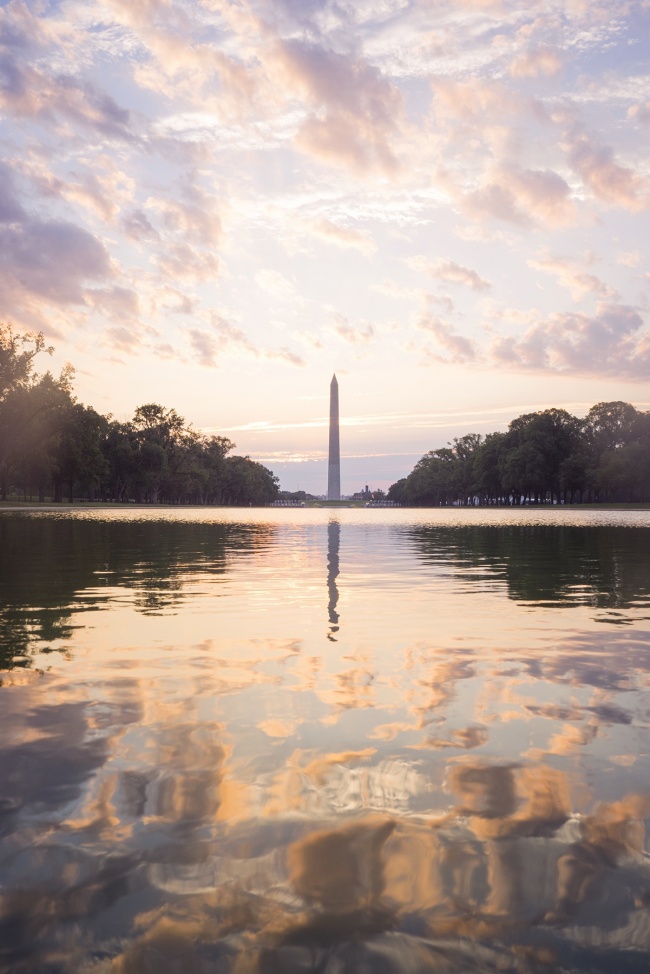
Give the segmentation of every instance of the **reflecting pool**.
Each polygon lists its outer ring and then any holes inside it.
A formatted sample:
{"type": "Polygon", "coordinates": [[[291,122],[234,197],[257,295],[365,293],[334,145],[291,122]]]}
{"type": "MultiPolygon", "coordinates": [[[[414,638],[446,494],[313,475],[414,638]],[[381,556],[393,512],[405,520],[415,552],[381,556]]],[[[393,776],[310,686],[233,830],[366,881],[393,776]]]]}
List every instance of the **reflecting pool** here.
{"type": "Polygon", "coordinates": [[[547,510],[90,510],[0,513],[0,970],[49,974],[195,974],[493,972],[644,972],[650,970],[650,512],[547,510]]]}

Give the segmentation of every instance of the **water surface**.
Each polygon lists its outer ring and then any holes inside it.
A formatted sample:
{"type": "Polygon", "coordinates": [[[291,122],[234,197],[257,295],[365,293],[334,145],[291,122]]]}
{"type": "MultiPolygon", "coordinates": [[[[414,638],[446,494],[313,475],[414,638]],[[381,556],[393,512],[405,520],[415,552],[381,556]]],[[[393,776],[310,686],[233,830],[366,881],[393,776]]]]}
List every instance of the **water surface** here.
{"type": "Polygon", "coordinates": [[[650,968],[650,865],[646,830],[650,789],[650,516],[649,512],[324,510],[99,510],[0,513],[0,966],[16,972],[258,972],[557,971],[644,972],[650,968]]]}

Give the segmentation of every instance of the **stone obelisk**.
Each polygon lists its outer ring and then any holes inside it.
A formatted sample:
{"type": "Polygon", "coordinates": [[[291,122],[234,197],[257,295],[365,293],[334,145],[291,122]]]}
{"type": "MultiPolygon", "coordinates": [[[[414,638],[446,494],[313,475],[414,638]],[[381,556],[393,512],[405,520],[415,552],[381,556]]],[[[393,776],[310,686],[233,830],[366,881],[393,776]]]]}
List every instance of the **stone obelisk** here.
{"type": "Polygon", "coordinates": [[[341,500],[340,485],[340,452],[339,429],[339,411],[338,382],[334,373],[330,387],[330,407],[329,440],[328,483],[327,500],[341,500]]]}

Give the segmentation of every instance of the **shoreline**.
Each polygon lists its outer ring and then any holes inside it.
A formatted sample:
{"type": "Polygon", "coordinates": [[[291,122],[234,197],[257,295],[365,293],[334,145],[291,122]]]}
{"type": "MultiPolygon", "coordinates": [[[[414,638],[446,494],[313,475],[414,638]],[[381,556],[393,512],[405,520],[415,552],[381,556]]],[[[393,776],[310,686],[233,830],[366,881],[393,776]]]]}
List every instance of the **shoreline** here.
{"type": "MultiPolygon", "coordinates": [[[[522,510],[548,511],[567,510],[650,510],[650,502],[627,503],[573,504],[486,505],[411,507],[404,505],[393,508],[369,507],[352,501],[324,502],[308,502],[304,508],[290,506],[286,510],[333,509],[384,510],[440,511],[445,510],[459,512],[463,511],[522,510]]],[[[265,510],[286,508],[275,508],[271,505],[242,505],[160,504],[109,502],[67,501],[58,503],[50,502],[0,501],[0,511],[25,511],[40,510],[44,511],[95,510],[199,510],[203,509],[222,510],[247,510],[254,509],[265,510]]]]}

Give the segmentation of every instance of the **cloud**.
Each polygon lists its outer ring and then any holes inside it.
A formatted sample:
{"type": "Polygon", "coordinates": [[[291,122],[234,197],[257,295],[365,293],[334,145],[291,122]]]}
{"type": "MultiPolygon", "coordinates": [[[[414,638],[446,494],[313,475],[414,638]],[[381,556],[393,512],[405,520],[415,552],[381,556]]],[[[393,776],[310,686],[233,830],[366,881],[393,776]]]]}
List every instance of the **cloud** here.
{"type": "Polygon", "coordinates": [[[0,224],[10,224],[20,222],[26,219],[27,215],[18,199],[14,175],[13,171],[7,164],[0,162],[0,224]]]}
{"type": "Polygon", "coordinates": [[[336,3],[332,4],[331,0],[275,0],[267,6],[271,8],[273,19],[291,33],[298,26],[313,32],[320,33],[320,23],[324,20],[331,22],[335,20],[349,23],[348,12],[336,3]]]}
{"type": "Polygon", "coordinates": [[[114,276],[107,250],[97,238],[75,224],[65,221],[45,221],[35,218],[26,218],[22,222],[0,228],[0,276],[6,308],[9,295],[19,302],[22,291],[59,304],[85,304],[84,284],[88,281],[105,280],[114,276]]]}
{"type": "MultiPolygon", "coordinates": [[[[603,307],[630,307],[642,298],[634,291],[620,298],[609,284],[640,290],[642,272],[598,272],[545,234],[543,252],[535,234],[594,219],[594,202],[603,213],[593,236],[608,233],[606,206],[640,211],[650,198],[638,137],[650,116],[648,78],[629,69],[628,28],[611,3],[548,9],[469,0],[438,1],[231,0],[101,0],[101,4],[35,4],[13,0],[0,6],[0,127],[10,165],[0,169],[0,265],[5,306],[60,324],[63,334],[94,316],[124,330],[141,316],[160,327],[192,326],[185,339],[187,356],[212,368],[226,352],[298,365],[311,356],[316,333],[360,350],[401,326],[374,324],[383,293],[424,311],[416,341],[427,346],[429,359],[492,367],[491,340],[512,369],[577,370],[598,339],[615,354],[603,367],[629,369],[630,348],[643,359],[643,327],[621,332],[625,317],[604,318],[603,307]],[[299,331],[300,308],[317,301],[316,259],[337,258],[325,245],[374,257],[374,274],[352,253],[341,296],[357,302],[321,329],[299,331]],[[435,298],[408,287],[402,255],[420,252],[435,298]],[[487,339],[458,317],[448,295],[472,300],[493,332],[487,339]],[[209,309],[217,287],[235,322],[246,322],[246,334],[231,323],[212,326],[209,309]],[[518,294],[533,274],[544,284],[544,316],[518,294]],[[264,348],[269,319],[253,310],[266,302],[278,320],[270,320],[279,348],[264,348]],[[273,260],[274,247],[293,245],[300,254],[290,268],[273,260]],[[490,306],[517,303],[527,312],[498,318],[490,306]],[[586,316],[550,312],[574,306],[563,288],[585,304],[586,316]],[[570,57],[578,57],[585,83],[569,71],[556,80],[570,57]],[[513,272],[499,275],[492,268],[510,249],[513,272]],[[229,274],[222,280],[221,248],[226,241],[229,274]],[[613,71],[597,74],[605,54],[613,71]],[[445,233],[456,236],[453,251],[445,246],[445,233]]],[[[623,227],[612,227],[613,257],[601,240],[594,242],[610,265],[636,246],[623,227]]],[[[178,340],[160,333],[158,346],[168,351],[178,340]]]]}
{"type": "Polygon", "coordinates": [[[217,256],[211,253],[201,253],[187,243],[178,243],[169,246],[154,258],[163,278],[167,280],[181,279],[198,283],[207,281],[218,276],[220,269],[220,262],[217,256]]]}
{"type": "Polygon", "coordinates": [[[216,247],[222,241],[222,226],[220,216],[217,210],[217,199],[193,184],[187,179],[180,188],[180,194],[177,199],[170,195],[164,198],[150,197],[147,201],[147,207],[150,211],[159,213],[163,229],[172,236],[179,236],[193,245],[208,247],[216,247]]]}
{"type": "Polygon", "coordinates": [[[462,364],[474,362],[477,358],[477,349],[473,341],[454,332],[453,326],[430,314],[424,314],[418,321],[418,327],[433,335],[439,345],[448,354],[442,355],[429,349],[426,350],[427,357],[435,361],[447,363],[462,364]]]}
{"type": "Polygon", "coordinates": [[[219,314],[213,313],[211,317],[211,331],[192,327],[188,332],[191,345],[199,364],[208,367],[216,367],[219,356],[225,351],[235,348],[246,352],[255,356],[259,356],[259,351],[252,343],[243,331],[229,322],[219,314]]]}
{"type": "Polygon", "coordinates": [[[0,47],[9,50],[15,50],[24,53],[33,51],[43,44],[45,31],[41,21],[30,10],[26,3],[11,3],[0,8],[0,47]]]}
{"type": "Polygon", "coordinates": [[[452,315],[455,311],[455,305],[451,298],[447,295],[441,295],[426,293],[424,297],[427,307],[435,307],[439,308],[447,315],[452,315]]]}
{"type": "Polygon", "coordinates": [[[59,118],[103,138],[135,141],[137,137],[133,130],[132,112],[118,105],[113,98],[89,82],[82,83],[72,76],[61,74],[51,77],[41,70],[25,64],[6,49],[0,52],[0,107],[16,117],[53,121],[59,118]]]}
{"type": "Polygon", "coordinates": [[[431,82],[435,101],[435,113],[439,123],[456,123],[477,125],[481,128],[496,121],[502,124],[505,112],[514,117],[523,107],[524,103],[522,98],[500,81],[487,80],[478,78],[467,81],[437,77],[431,82]]]}
{"type": "Polygon", "coordinates": [[[616,259],[616,263],[633,268],[637,267],[641,261],[642,257],[640,251],[637,250],[633,251],[621,252],[616,259]]]}
{"type": "Polygon", "coordinates": [[[542,76],[552,76],[557,74],[562,70],[564,65],[563,60],[558,51],[545,45],[541,45],[530,50],[513,61],[509,70],[511,75],[516,78],[536,78],[542,76]]]}
{"type": "Polygon", "coordinates": [[[369,256],[375,253],[377,248],[374,240],[367,234],[351,228],[347,228],[327,219],[321,219],[310,223],[311,230],[319,237],[327,242],[346,249],[356,249],[369,256]]]}
{"type": "Polygon", "coordinates": [[[89,159],[80,160],[87,167],[78,171],[70,171],[65,179],[50,179],[49,185],[45,185],[47,177],[41,183],[48,193],[78,204],[91,211],[106,223],[113,223],[123,204],[131,202],[136,182],[125,173],[117,168],[111,159],[103,153],[89,159]]]}
{"type": "Polygon", "coordinates": [[[634,381],[645,381],[650,371],[650,333],[637,309],[619,303],[601,302],[593,314],[562,312],[543,318],[536,312],[501,311],[491,314],[484,329],[493,336],[488,345],[456,333],[452,325],[430,314],[422,315],[417,323],[419,328],[434,335],[437,343],[446,354],[425,347],[426,358],[435,363],[464,364],[476,367],[511,371],[530,371],[581,376],[612,377],[634,381]],[[494,322],[516,327],[522,321],[525,329],[518,335],[506,334],[495,328],[494,322]]]}
{"type": "Polygon", "coordinates": [[[233,325],[220,315],[214,313],[212,317],[212,329],[191,328],[187,332],[195,359],[201,366],[209,368],[217,367],[221,356],[226,353],[237,351],[259,358],[282,361],[300,367],[305,365],[304,360],[286,347],[275,350],[261,349],[255,346],[241,329],[233,325]]]}
{"type": "Polygon", "coordinates": [[[28,152],[12,160],[14,172],[28,187],[27,194],[32,200],[39,195],[49,202],[55,200],[79,205],[106,223],[112,223],[121,208],[132,200],[136,184],[133,178],[117,166],[113,158],[104,152],[77,157],[77,168],[67,170],[64,175],[56,175],[49,159],[45,158],[42,149],[31,148],[28,152]]]}
{"type": "Polygon", "coordinates": [[[478,292],[490,290],[492,286],[490,282],[480,276],[477,271],[459,264],[452,261],[440,261],[436,263],[432,263],[422,256],[418,256],[407,260],[408,265],[415,269],[424,271],[431,277],[449,283],[458,284],[478,292]]]}
{"type": "Polygon", "coordinates": [[[398,130],[402,107],[402,95],[376,68],[361,58],[335,52],[301,39],[292,38],[287,40],[278,39],[273,46],[271,63],[275,66],[276,79],[287,92],[301,93],[311,107],[311,112],[301,126],[295,141],[296,147],[324,161],[346,166],[363,171],[376,167],[392,175],[398,167],[391,141],[398,130]]]}
{"type": "Polygon", "coordinates": [[[106,336],[111,346],[121,351],[132,354],[142,347],[143,344],[141,336],[135,329],[122,326],[111,326],[106,331],[106,336]]]}
{"type": "Polygon", "coordinates": [[[369,343],[374,337],[374,331],[373,326],[367,323],[362,327],[354,328],[344,316],[337,312],[332,312],[330,315],[335,333],[349,343],[356,345],[369,343]]]}
{"type": "Polygon", "coordinates": [[[134,290],[118,286],[104,289],[94,289],[87,291],[88,299],[93,302],[95,308],[103,312],[112,318],[124,321],[132,321],[138,318],[140,311],[140,300],[138,294],[134,290]]]}
{"type": "Polygon", "coordinates": [[[273,359],[286,362],[289,364],[301,367],[305,367],[306,363],[302,357],[285,346],[276,351],[268,351],[263,353],[267,359],[273,359]]]}
{"type": "Polygon", "coordinates": [[[190,342],[197,361],[202,366],[211,368],[216,366],[216,362],[218,354],[223,348],[223,342],[219,340],[216,336],[204,330],[193,328],[188,331],[190,342]]]}
{"type": "Polygon", "coordinates": [[[569,162],[596,198],[610,204],[620,206],[633,212],[646,208],[650,203],[650,182],[630,168],[623,166],[616,162],[613,151],[610,147],[599,144],[583,132],[574,133],[568,152],[569,162]]]}
{"type": "Polygon", "coordinates": [[[575,300],[580,300],[586,295],[593,295],[603,300],[608,300],[618,297],[617,293],[614,289],[610,288],[599,278],[582,270],[576,262],[566,259],[548,255],[528,261],[528,266],[554,275],[560,284],[570,290],[575,300]]]}
{"type": "Polygon", "coordinates": [[[273,269],[269,269],[265,268],[257,272],[254,277],[255,282],[260,289],[274,298],[289,302],[293,302],[299,296],[294,284],[281,273],[273,269]]]}
{"type": "Polygon", "coordinates": [[[114,303],[118,295],[110,289],[89,289],[89,285],[112,281],[118,272],[104,244],[86,229],[68,220],[47,220],[26,211],[17,195],[17,186],[14,172],[8,165],[0,164],[0,294],[2,298],[2,315],[12,317],[20,326],[42,329],[51,335],[61,336],[62,329],[70,328],[74,320],[74,306],[86,309],[96,307],[112,293],[114,303]]]}
{"type": "Polygon", "coordinates": [[[145,0],[105,0],[116,23],[127,31],[135,44],[146,54],[134,64],[133,73],[137,85],[173,100],[181,98],[184,102],[204,108],[221,118],[242,115],[254,105],[259,86],[265,79],[252,38],[262,39],[265,33],[264,24],[244,5],[226,4],[214,1],[196,6],[191,13],[178,4],[145,0]],[[220,14],[223,22],[218,25],[219,43],[214,42],[216,18],[220,14]],[[226,48],[234,46],[232,54],[226,48]],[[250,48],[250,63],[246,63],[250,48]]]}
{"type": "Polygon", "coordinates": [[[571,313],[559,313],[536,323],[520,338],[503,336],[496,339],[490,350],[490,359],[499,366],[595,376],[613,376],[635,380],[646,380],[650,370],[650,337],[641,317],[636,309],[622,304],[601,304],[594,315],[571,313]]]}
{"type": "Polygon", "coordinates": [[[161,306],[164,310],[176,314],[191,315],[195,313],[197,308],[197,301],[192,297],[170,286],[167,286],[162,289],[162,295],[163,299],[161,306]]]}
{"type": "Polygon", "coordinates": [[[646,102],[633,105],[629,107],[627,114],[629,119],[645,124],[650,124],[650,101],[646,102]]]}
{"type": "Polygon", "coordinates": [[[540,170],[524,169],[511,164],[503,164],[495,169],[481,188],[464,196],[461,203],[466,214],[477,219],[496,219],[523,227],[539,222],[550,227],[561,226],[570,222],[574,215],[574,208],[570,196],[570,187],[562,177],[552,170],[540,170]]]}
{"type": "Polygon", "coordinates": [[[140,242],[152,239],[159,239],[160,235],[154,227],[143,210],[136,208],[125,214],[122,219],[122,228],[128,238],[134,241],[140,242]]]}
{"type": "MultiPolygon", "coordinates": [[[[414,301],[422,298],[423,292],[419,289],[403,285],[393,280],[388,279],[378,283],[372,284],[370,289],[385,296],[400,300],[405,300],[414,301]]],[[[453,302],[451,309],[453,311],[453,302]]]]}

